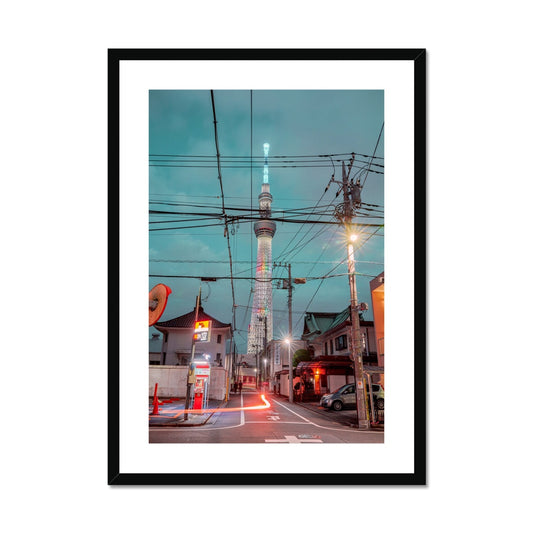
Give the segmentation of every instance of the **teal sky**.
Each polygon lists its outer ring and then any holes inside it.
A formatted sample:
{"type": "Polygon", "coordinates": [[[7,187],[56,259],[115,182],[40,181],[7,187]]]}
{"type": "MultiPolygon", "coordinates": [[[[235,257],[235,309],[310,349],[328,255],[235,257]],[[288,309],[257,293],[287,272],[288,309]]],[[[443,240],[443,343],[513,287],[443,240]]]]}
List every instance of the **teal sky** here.
{"type": "MultiPolygon", "coordinates": [[[[273,217],[277,210],[314,207],[321,198],[317,209],[328,216],[306,215],[298,219],[333,221],[334,205],[341,203],[342,195],[334,198],[339,187],[335,183],[323,194],[332,174],[340,181],[342,174],[340,159],[348,159],[351,152],[356,153],[356,162],[350,176],[360,176],[363,185],[362,202],[379,206],[374,212],[379,218],[356,218],[361,230],[360,247],[356,251],[358,301],[370,303],[369,281],[384,270],[384,230],[364,224],[384,224],[384,134],[380,135],[384,119],[384,91],[214,91],[214,96],[220,154],[222,159],[221,175],[226,207],[256,208],[263,175],[263,143],[270,143],[269,170],[273,217]],[[257,158],[252,170],[249,163],[231,163],[227,156],[250,157],[257,158]],[[376,172],[366,172],[373,153],[376,172]],[[279,156],[315,156],[284,158],[279,156]]],[[[216,160],[215,132],[210,91],[149,91],[149,189],[150,209],[186,212],[220,212],[222,203],[216,160]]],[[[197,227],[218,222],[214,220],[198,220],[199,216],[172,216],[150,215],[150,229],[165,227],[173,229],[150,232],[150,287],[165,282],[172,290],[162,321],[192,311],[200,284],[200,280],[160,277],[156,275],[208,276],[230,276],[228,249],[223,226],[197,227]],[[152,224],[163,219],[180,223],[152,224]]],[[[294,224],[277,222],[277,231],[272,242],[272,261],[292,264],[292,277],[310,278],[347,272],[343,233],[338,226],[319,224],[294,224]]],[[[304,311],[340,311],[349,305],[349,288],[347,275],[322,280],[308,280],[305,285],[296,285],[293,294],[293,334],[297,339],[302,333],[304,311]]],[[[249,277],[254,274],[257,245],[251,222],[241,221],[231,228],[230,240],[234,276],[249,277]]],[[[205,311],[223,322],[232,322],[232,293],[229,279],[202,284],[202,300],[205,311]]],[[[239,353],[244,353],[253,297],[251,280],[235,280],[236,340],[239,353]]],[[[288,327],[287,290],[273,288],[274,338],[285,336],[288,327]]],[[[279,267],[273,270],[273,277],[287,277],[287,269],[279,267]]],[[[371,308],[363,316],[372,321],[371,308]]],[[[230,214],[248,214],[244,211],[229,211],[230,214]]]]}

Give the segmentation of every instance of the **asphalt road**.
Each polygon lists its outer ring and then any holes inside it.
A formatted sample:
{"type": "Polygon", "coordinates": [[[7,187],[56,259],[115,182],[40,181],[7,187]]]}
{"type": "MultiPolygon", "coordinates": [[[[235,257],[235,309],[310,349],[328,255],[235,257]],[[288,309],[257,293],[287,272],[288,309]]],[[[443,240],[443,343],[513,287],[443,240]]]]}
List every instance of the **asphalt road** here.
{"type": "Polygon", "coordinates": [[[258,392],[244,392],[239,395],[232,395],[226,406],[214,414],[205,425],[196,427],[151,427],[149,433],[149,443],[304,443],[308,444],[331,443],[384,443],[384,435],[383,431],[363,431],[346,426],[346,419],[350,412],[340,414],[327,412],[316,412],[296,403],[291,404],[279,396],[266,394],[264,401],[258,392]]]}

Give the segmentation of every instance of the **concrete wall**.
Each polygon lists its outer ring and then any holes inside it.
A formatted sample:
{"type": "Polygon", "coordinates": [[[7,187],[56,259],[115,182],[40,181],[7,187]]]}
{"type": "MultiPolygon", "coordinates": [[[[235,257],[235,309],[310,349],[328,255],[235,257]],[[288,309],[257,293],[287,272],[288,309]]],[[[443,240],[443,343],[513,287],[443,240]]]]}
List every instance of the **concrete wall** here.
{"type": "MultiPolygon", "coordinates": [[[[188,370],[187,366],[157,366],[149,366],[149,396],[153,396],[156,382],[158,385],[158,398],[172,397],[185,398],[187,381],[188,370]]],[[[221,367],[212,367],[209,386],[209,398],[220,400],[224,400],[226,396],[226,383],[227,373],[225,369],[221,367]]]]}

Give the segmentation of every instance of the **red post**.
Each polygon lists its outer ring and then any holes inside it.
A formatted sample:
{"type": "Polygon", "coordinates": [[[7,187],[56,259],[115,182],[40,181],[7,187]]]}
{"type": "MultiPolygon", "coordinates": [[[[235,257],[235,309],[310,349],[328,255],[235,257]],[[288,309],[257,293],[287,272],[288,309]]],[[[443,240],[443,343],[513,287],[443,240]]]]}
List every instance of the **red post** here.
{"type": "Polygon", "coordinates": [[[153,404],[153,408],[152,415],[157,415],[159,414],[159,410],[158,405],[159,403],[157,395],[158,383],[156,383],[155,386],[153,404]]]}

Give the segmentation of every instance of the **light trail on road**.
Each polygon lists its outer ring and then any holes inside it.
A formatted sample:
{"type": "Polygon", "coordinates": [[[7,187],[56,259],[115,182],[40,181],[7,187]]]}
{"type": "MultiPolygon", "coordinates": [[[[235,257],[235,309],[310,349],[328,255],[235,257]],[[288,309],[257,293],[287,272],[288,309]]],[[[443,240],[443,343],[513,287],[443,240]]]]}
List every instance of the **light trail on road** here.
{"type": "Polygon", "coordinates": [[[245,407],[225,408],[201,409],[196,409],[182,410],[172,417],[175,418],[185,413],[192,414],[200,414],[211,413],[228,412],[247,411],[258,410],[262,410],[270,408],[271,406],[270,402],[265,398],[265,395],[261,395],[261,399],[262,399],[264,403],[256,406],[245,407]]]}

